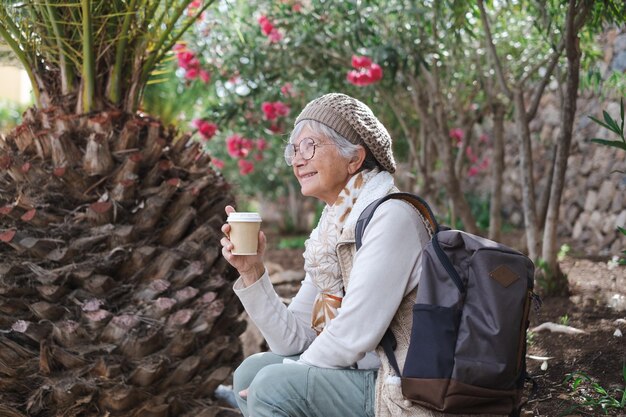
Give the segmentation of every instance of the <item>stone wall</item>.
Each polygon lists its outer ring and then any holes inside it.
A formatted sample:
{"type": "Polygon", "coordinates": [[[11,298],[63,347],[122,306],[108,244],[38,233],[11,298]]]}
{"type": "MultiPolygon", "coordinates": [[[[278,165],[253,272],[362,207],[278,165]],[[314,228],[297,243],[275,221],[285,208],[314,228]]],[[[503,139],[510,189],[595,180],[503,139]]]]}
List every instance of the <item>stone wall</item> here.
{"type": "MultiPolygon", "coordinates": [[[[559,235],[569,241],[575,250],[590,255],[610,256],[619,254],[626,249],[626,238],[617,230],[617,226],[626,227],[626,152],[621,150],[592,143],[588,140],[595,137],[617,140],[616,135],[594,123],[588,116],[593,116],[602,119],[602,111],[606,110],[613,118],[618,119],[620,114],[619,96],[608,91],[608,97],[589,91],[581,91],[578,102],[574,133],[560,215],[559,235]]],[[[553,146],[560,132],[559,98],[554,84],[543,98],[539,112],[531,124],[533,143],[533,160],[537,193],[541,194],[545,188],[552,157],[553,146]]],[[[507,167],[512,167],[506,173],[506,185],[504,191],[505,210],[508,215],[506,220],[523,228],[521,193],[518,150],[513,137],[507,139],[507,167]]],[[[626,70],[626,28],[621,30],[611,29],[601,40],[604,44],[604,60],[597,65],[605,78],[616,71],[622,73],[626,70]]]]}

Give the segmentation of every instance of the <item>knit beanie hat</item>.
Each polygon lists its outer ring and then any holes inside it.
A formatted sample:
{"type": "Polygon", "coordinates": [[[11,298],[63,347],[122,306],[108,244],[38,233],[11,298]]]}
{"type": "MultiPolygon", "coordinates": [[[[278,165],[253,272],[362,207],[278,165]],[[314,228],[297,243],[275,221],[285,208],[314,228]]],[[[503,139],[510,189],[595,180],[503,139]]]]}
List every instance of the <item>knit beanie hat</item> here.
{"type": "Polygon", "coordinates": [[[294,126],[304,120],[314,120],[331,128],[354,144],[364,144],[383,168],[391,173],[395,172],[396,166],[392,152],[392,143],[390,135],[386,129],[373,113],[369,107],[360,101],[344,94],[336,93],[329,93],[310,102],[302,111],[296,120],[294,126]]]}

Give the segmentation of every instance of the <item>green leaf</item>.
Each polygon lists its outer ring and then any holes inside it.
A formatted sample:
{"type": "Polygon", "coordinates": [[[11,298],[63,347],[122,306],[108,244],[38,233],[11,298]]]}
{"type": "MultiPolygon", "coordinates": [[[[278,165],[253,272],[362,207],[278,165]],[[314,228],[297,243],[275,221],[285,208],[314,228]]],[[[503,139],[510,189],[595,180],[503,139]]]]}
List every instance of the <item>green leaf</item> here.
{"type": "Polygon", "coordinates": [[[615,147],[621,149],[626,150],[626,143],[625,143],[621,141],[613,140],[609,140],[596,138],[592,138],[591,141],[595,143],[601,144],[606,146],[615,147]]]}
{"type": "Polygon", "coordinates": [[[591,119],[596,123],[604,127],[609,130],[614,132],[617,133],[613,128],[613,127],[598,119],[593,116],[587,116],[591,119]]]}
{"type": "Polygon", "coordinates": [[[619,110],[620,116],[622,119],[622,139],[624,139],[624,97],[622,97],[619,102],[619,110]]]}
{"type": "MultiPolygon", "coordinates": [[[[622,234],[626,235],[626,229],[622,227],[618,226],[617,228],[622,234]]],[[[625,365],[624,372],[624,379],[626,382],[626,367],[625,365]]]]}
{"type": "Polygon", "coordinates": [[[621,134],[620,128],[616,121],[613,119],[607,111],[603,111],[603,113],[604,119],[606,123],[613,127],[612,131],[613,130],[616,133],[621,134]]]}

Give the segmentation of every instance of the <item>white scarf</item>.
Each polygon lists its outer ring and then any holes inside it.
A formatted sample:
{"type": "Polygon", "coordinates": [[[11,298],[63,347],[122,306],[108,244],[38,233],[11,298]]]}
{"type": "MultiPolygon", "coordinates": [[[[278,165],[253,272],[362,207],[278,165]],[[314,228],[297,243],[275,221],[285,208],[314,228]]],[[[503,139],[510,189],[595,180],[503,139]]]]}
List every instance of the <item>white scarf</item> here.
{"type": "Polygon", "coordinates": [[[343,282],[336,252],[336,246],[343,228],[352,226],[357,221],[360,214],[371,202],[387,194],[393,187],[393,177],[388,172],[376,169],[369,171],[362,171],[352,177],[341,192],[332,206],[327,205],[323,211],[317,227],[312,231],[310,237],[305,243],[304,259],[305,263],[304,268],[320,291],[314,302],[312,317],[312,327],[319,334],[328,323],[336,316],[344,294],[343,282]]]}

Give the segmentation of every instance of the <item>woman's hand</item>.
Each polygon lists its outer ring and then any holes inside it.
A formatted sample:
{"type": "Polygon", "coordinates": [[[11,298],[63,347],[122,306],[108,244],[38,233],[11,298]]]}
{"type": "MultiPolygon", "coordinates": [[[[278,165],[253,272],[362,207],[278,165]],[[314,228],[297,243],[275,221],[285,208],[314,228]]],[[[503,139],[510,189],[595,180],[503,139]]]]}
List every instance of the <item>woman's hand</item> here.
{"type": "MultiPolygon", "coordinates": [[[[260,279],[264,272],[265,268],[263,262],[263,257],[266,247],[266,238],[263,232],[259,230],[257,255],[233,255],[231,251],[235,247],[228,238],[231,227],[227,223],[222,226],[221,230],[226,236],[220,240],[222,247],[222,253],[224,257],[231,265],[237,269],[246,287],[251,285],[260,279]]],[[[225,209],[227,216],[236,211],[232,206],[226,206],[225,209]]]]}

